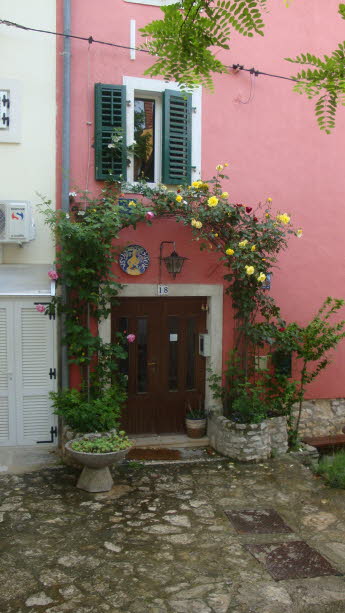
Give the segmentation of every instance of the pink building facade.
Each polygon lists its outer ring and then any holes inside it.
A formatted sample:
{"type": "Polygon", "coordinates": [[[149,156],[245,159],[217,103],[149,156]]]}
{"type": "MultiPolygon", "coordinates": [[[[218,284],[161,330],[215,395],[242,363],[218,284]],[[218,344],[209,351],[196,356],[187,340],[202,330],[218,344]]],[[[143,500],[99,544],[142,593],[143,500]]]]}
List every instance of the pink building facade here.
{"type": "MultiPolygon", "coordinates": [[[[343,246],[345,174],[343,170],[345,113],[339,109],[335,132],[328,136],[318,130],[312,102],[292,91],[292,83],[286,80],[229,69],[228,74],[216,76],[214,93],[204,90],[194,92],[190,112],[191,160],[191,181],[211,178],[218,163],[228,162],[230,180],[223,185],[232,202],[240,202],[253,207],[271,196],[275,211],[288,212],[295,226],[303,228],[303,239],[291,238],[274,274],[270,291],[277,300],[287,321],[308,322],[327,295],[344,298],[343,246]]],[[[160,7],[136,0],[105,0],[100,4],[90,0],[73,0],[71,34],[116,43],[119,47],[72,39],[71,44],[71,149],[70,189],[88,190],[96,196],[103,186],[96,154],[95,117],[95,84],[121,86],[118,91],[124,98],[125,127],[128,145],[134,140],[134,110],[142,111],[146,128],[154,122],[155,130],[154,160],[149,171],[151,183],[166,182],[167,171],[164,167],[165,111],[166,91],[178,94],[177,84],[149,78],[143,74],[153,61],[148,54],[127,48],[141,43],[140,27],[160,16],[160,7]]],[[[189,230],[172,220],[156,219],[152,225],[121,232],[120,246],[134,244],[143,248],[149,257],[149,265],[141,275],[129,275],[114,261],[114,271],[125,286],[122,299],[144,305],[142,310],[130,316],[145,327],[145,304],[153,303],[153,319],[163,317],[159,305],[158,284],[167,287],[164,300],[186,301],[186,320],[180,329],[173,310],[159,320],[166,337],[167,364],[166,373],[174,392],[174,377],[194,378],[186,364],[182,367],[174,345],[185,337],[183,353],[196,351],[188,346],[189,334],[207,333],[209,346],[202,357],[204,369],[210,368],[220,372],[228,351],[232,346],[234,325],[230,299],[223,292],[223,270],[215,255],[201,253],[189,230]],[[175,279],[159,263],[161,241],[175,242],[176,250],[188,259],[175,279]],[[198,298],[204,319],[190,324],[196,308],[192,298],[198,298]]],[[[342,23],[337,14],[338,0],[318,4],[312,0],[296,1],[287,9],[283,2],[272,2],[266,21],[265,36],[249,39],[234,35],[230,51],[218,53],[226,65],[238,64],[274,75],[290,76],[296,68],[283,59],[307,51],[317,55],[331,52],[342,38],[342,23]]],[[[309,391],[309,399],[337,399],[345,397],[345,342],[337,350],[332,365],[318,378],[309,391]]],[[[205,376],[199,383],[207,409],[214,404],[205,376]]],[[[149,327],[135,332],[146,335],[144,355],[139,359],[150,361],[150,340],[149,327]]],[[[62,28],[63,18],[62,3],[58,1],[58,30],[62,28]]],[[[127,180],[134,180],[136,171],[133,164],[127,170],[127,180]]],[[[104,328],[105,338],[111,338],[111,321],[104,328]]],[[[148,431],[159,429],[153,416],[148,431]]],[[[151,380],[159,367],[156,363],[148,376],[151,380]]],[[[164,245],[164,256],[171,252],[172,244],[164,245]]],[[[179,399],[184,411],[188,393],[179,399]]],[[[62,90],[59,88],[58,109],[62,107],[62,90]]],[[[58,174],[64,173],[62,162],[58,161],[58,174]]],[[[58,75],[61,75],[61,60],[58,55],[58,75]]],[[[146,430],[142,423],[138,431],[146,430]]]]}

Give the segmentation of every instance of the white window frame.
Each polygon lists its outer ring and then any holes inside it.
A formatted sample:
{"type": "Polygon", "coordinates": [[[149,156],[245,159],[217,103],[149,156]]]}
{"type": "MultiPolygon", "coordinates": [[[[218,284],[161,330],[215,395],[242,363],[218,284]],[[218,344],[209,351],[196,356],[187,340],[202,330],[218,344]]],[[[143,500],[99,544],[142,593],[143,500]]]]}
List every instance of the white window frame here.
{"type": "MultiPolygon", "coordinates": [[[[168,82],[161,80],[132,77],[123,76],[123,83],[126,87],[126,103],[127,144],[130,145],[134,142],[134,102],[135,98],[141,98],[152,99],[156,102],[155,107],[155,152],[154,183],[147,183],[152,188],[162,181],[162,95],[165,90],[181,91],[180,86],[175,82],[168,82]]],[[[192,150],[191,155],[192,177],[192,182],[201,177],[201,103],[202,93],[201,86],[192,92],[192,150]]],[[[127,181],[134,184],[133,175],[133,160],[127,171],[127,181]]]]}
{"type": "Polygon", "coordinates": [[[18,80],[10,79],[0,78],[0,91],[5,91],[9,93],[10,103],[9,113],[10,121],[9,127],[5,129],[0,129],[0,143],[21,143],[21,84],[18,80]]]}

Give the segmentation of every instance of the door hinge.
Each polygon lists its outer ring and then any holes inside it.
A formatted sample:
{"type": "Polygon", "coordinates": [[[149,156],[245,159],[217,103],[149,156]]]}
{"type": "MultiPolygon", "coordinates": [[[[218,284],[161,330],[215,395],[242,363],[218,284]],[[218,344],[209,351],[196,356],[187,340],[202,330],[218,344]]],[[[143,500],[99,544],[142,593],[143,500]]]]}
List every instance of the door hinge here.
{"type": "Polygon", "coordinates": [[[53,443],[54,441],[54,435],[56,438],[58,433],[57,426],[52,426],[50,430],[51,439],[46,441],[36,441],[37,444],[42,443],[53,443]]]}
{"type": "Polygon", "coordinates": [[[49,375],[50,379],[56,379],[56,368],[52,369],[53,368],[50,368],[49,375]]]}

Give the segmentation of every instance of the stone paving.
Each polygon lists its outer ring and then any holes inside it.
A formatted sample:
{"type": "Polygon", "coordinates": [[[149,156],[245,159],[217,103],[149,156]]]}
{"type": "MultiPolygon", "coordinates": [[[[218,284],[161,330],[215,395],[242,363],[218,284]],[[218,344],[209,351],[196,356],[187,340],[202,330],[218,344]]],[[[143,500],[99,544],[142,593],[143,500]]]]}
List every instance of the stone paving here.
{"type": "Polygon", "coordinates": [[[102,494],[89,494],[75,488],[77,470],[62,466],[20,475],[0,475],[0,613],[20,613],[46,611],[53,613],[147,613],[345,613],[345,548],[345,491],[328,488],[292,455],[256,465],[234,464],[225,459],[201,464],[124,465],[114,475],[116,483],[112,491],[102,494]],[[340,574],[307,579],[274,580],[261,563],[246,549],[244,545],[286,542],[303,540],[324,556],[340,574]],[[224,511],[230,510],[274,508],[293,532],[283,534],[238,534],[224,511]]]}

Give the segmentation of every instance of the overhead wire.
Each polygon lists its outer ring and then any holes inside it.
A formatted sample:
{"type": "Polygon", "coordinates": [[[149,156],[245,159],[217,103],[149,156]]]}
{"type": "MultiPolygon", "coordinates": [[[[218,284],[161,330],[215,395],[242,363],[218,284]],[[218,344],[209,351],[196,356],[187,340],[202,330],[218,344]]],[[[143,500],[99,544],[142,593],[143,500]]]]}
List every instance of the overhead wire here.
{"type": "MultiPolygon", "coordinates": [[[[53,35],[58,37],[62,37],[85,41],[89,43],[89,47],[93,43],[124,49],[138,51],[150,54],[149,50],[138,47],[133,47],[96,39],[91,36],[86,37],[47,30],[25,26],[8,20],[0,19],[0,25],[4,25],[34,32],[53,35]]],[[[258,70],[254,68],[246,68],[242,65],[238,64],[234,64],[231,66],[227,66],[227,68],[237,71],[245,71],[250,73],[256,77],[260,75],[279,79],[288,80],[294,82],[300,82],[296,78],[273,74],[258,70]]]]}

